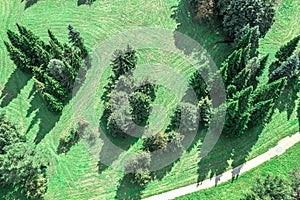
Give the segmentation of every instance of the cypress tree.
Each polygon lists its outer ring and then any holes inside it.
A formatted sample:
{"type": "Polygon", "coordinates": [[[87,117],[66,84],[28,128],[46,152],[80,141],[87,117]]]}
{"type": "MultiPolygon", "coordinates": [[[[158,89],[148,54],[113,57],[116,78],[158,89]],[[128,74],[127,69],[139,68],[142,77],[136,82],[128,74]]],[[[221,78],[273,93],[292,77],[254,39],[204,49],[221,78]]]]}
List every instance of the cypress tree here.
{"type": "Polygon", "coordinates": [[[271,73],[269,78],[269,82],[272,82],[281,78],[286,77],[289,79],[296,75],[296,71],[299,66],[299,60],[298,56],[295,56],[288,58],[288,60],[282,63],[280,67],[275,70],[271,73]]]}
{"type": "Polygon", "coordinates": [[[139,92],[134,92],[130,97],[130,106],[132,107],[132,111],[131,114],[134,122],[138,125],[145,126],[147,121],[150,114],[151,108],[151,98],[143,93],[139,92]]]}
{"type": "Polygon", "coordinates": [[[9,53],[11,59],[17,67],[18,68],[25,72],[26,72],[30,73],[31,71],[32,70],[28,60],[25,55],[16,48],[11,45],[7,42],[5,40],[4,44],[5,43],[6,48],[9,53]]]}
{"type": "Polygon", "coordinates": [[[267,101],[272,99],[275,102],[282,93],[286,86],[287,82],[286,78],[282,78],[280,79],[275,81],[271,83],[265,84],[261,86],[256,89],[251,97],[253,104],[254,105],[262,101],[267,101]]]}
{"type": "Polygon", "coordinates": [[[291,40],[286,44],[283,46],[279,48],[281,49],[277,52],[276,52],[275,56],[280,62],[284,62],[285,61],[291,56],[292,56],[293,53],[297,47],[298,44],[300,40],[300,35],[298,36],[297,36],[291,40]]]}

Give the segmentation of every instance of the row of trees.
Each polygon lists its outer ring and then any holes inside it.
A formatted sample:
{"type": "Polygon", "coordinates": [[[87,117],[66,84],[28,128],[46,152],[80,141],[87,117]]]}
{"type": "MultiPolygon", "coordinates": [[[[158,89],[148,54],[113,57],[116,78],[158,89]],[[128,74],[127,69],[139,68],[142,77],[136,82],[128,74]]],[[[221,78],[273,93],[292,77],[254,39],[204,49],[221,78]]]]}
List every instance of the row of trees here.
{"type": "Polygon", "coordinates": [[[230,38],[237,40],[241,38],[249,29],[257,26],[259,30],[261,38],[265,35],[274,22],[274,2],[271,0],[190,0],[191,10],[194,18],[202,20],[209,20],[215,17],[221,18],[223,25],[224,30],[230,38]]]}
{"type": "Polygon", "coordinates": [[[37,89],[45,100],[50,110],[57,112],[61,111],[70,98],[70,94],[76,82],[78,85],[83,81],[85,72],[90,63],[87,50],[84,44],[83,38],[81,37],[79,32],[74,29],[71,25],[68,26],[69,34],[69,42],[64,44],[60,43],[53,33],[48,29],[49,41],[49,45],[43,41],[31,31],[23,26],[16,24],[19,34],[9,30],[7,32],[10,43],[5,41],[5,45],[9,53],[11,59],[15,64],[21,70],[30,74],[34,77],[35,84],[37,89]]]}
{"type": "Polygon", "coordinates": [[[299,200],[300,198],[300,173],[299,169],[295,167],[293,171],[289,174],[291,181],[289,182],[277,176],[273,176],[269,175],[263,180],[259,179],[257,180],[256,185],[251,188],[251,192],[245,195],[241,200],[246,200],[267,199],[276,199],[295,200],[299,200]]]}
{"type": "Polygon", "coordinates": [[[42,199],[47,190],[46,166],[38,152],[34,149],[36,148],[26,143],[26,138],[21,134],[16,126],[2,113],[0,116],[0,183],[1,187],[5,187],[12,188],[10,192],[6,194],[5,198],[10,199],[15,199],[15,195],[19,195],[17,194],[20,193],[25,196],[29,199],[42,199]]]}
{"type": "MultiPolygon", "coordinates": [[[[239,41],[236,48],[221,65],[219,73],[221,74],[225,84],[227,104],[226,118],[223,133],[230,136],[241,135],[250,127],[262,125],[269,121],[272,113],[274,104],[284,90],[288,82],[292,80],[298,80],[299,62],[298,56],[293,54],[297,46],[299,40],[299,36],[295,38],[281,48],[276,54],[277,59],[269,68],[274,68],[270,73],[269,83],[259,86],[259,79],[266,67],[268,55],[258,59],[258,40],[260,35],[257,27],[249,30],[239,41]]],[[[203,124],[209,124],[211,114],[215,111],[211,107],[211,101],[208,93],[212,88],[213,84],[207,85],[202,77],[200,72],[198,71],[193,74],[190,82],[199,99],[199,107],[201,115],[199,118],[203,124]]],[[[213,82],[214,75],[210,75],[212,80],[208,82],[213,82]]],[[[205,65],[202,69],[205,70],[205,65]]]]}

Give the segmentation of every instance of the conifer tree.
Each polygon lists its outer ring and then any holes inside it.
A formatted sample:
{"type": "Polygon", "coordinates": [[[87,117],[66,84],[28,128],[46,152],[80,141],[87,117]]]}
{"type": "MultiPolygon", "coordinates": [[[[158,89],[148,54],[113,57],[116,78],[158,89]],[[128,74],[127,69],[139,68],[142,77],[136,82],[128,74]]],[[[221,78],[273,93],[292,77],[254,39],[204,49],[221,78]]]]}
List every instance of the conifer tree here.
{"type": "Polygon", "coordinates": [[[297,74],[296,73],[297,68],[299,68],[299,60],[298,56],[295,56],[288,58],[288,60],[282,63],[280,67],[275,70],[271,73],[269,78],[269,82],[272,82],[281,78],[288,77],[286,78],[290,79],[297,74]]]}
{"type": "Polygon", "coordinates": [[[300,35],[298,36],[297,36],[291,40],[286,44],[282,46],[278,52],[276,52],[275,56],[280,62],[284,62],[285,61],[291,56],[292,56],[293,53],[297,47],[298,44],[300,40],[300,35]]]}

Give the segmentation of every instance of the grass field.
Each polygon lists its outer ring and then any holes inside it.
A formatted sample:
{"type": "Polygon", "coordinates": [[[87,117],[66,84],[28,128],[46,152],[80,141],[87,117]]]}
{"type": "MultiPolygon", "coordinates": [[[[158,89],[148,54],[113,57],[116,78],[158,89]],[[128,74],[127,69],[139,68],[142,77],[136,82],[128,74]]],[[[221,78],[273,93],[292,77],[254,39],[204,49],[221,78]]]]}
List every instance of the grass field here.
{"type": "MultiPolygon", "coordinates": [[[[0,86],[2,99],[1,104],[1,110],[7,111],[9,117],[17,123],[30,142],[35,142],[40,150],[43,150],[50,164],[48,172],[49,188],[45,199],[124,199],[145,197],[189,184],[201,179],[220,173],[260,154],[276,144],[280,139],[297,131],[299,127],[295,110],[288,120],[286,110],[276,111],[271,122],[262,130],[252,130],[243,137],[233,140],[221,138],[211,153],[199,163],[199,150],[205,133],[199,133],[199,139],[190,150],[184,153],[179,161],[157,172],[157,179],[151,182],[143,191],[131,185],[121,171],[115,169],[121,166],[126,154],[122,152],[113,159],[112,166],[99,172],[97,165],[106,152],[112,151],[103,136],[103,131],[95,140],[93,145],[84,140],[75,145],[67,155],[55,153],[59,139],[64,132],[74,122],[74,104],[84,98],[85,85],[65,108],[61,115],[55,115],[48,111],[41,98],[33,89],[33,80],[27,75],[16,69],[7,55],[3,42],[0,42],[0,86]]],[[[0,26],[0,36],[3,40],[7,40],[6,33],[7,29],[15,30],[14,24],[17,22],[26,26],[42,38],[47,40],[47,28],[51,29],[61,41],[65,41],[67,37],[67,25],[71,24],[81,32],[90,51],[100,43],[124,31],[142,27],[159,27],[173,31],[177,30],[196,40],[205,47],[215,61],[217,66],[228,54],[233,47],[226,44],[215,45],[216,42],[224,40],[220,26],[216,24],[206,25],[193,24],[184,14],[176,21],[171,17],[179,2],[172,0],[127,0],[115,2],[104,0],[98,0],[91,6],[77,6],[76,0],[41,0],[24,11],[24,4],[17,0],[5,0],[0,2],[1,17],[0,26]]],[[[286,42],[299,32],[299,1],[283,0],[283,5],[277,12],[275,25],[261,42],[261,54],[269,53],[273,55],[280,43],[286,42]]],[[[138,49],[139,65],[160,63],[165,65],[187,78],[193,71],[192,67],[181,58],[155,49],[138,49]]],[[[104,73],[95,87],[97,93],[89,106],[83,106],[76,115],[85,117],[98,123],[103,109],[100,99],[110,71],[107,67],[103,66],[104,73]],[[90,119],[88,114],[93,110],[96,118],[90,119]]],[[[169,116],[177,103],[174,99],[174,95],[169,91],[162,88],[158,92],[158,96],[154,103],[163,106],[169,116]]],[[[157,126],[164,127],[158,117],[151,115],[150,119],[153,129],[157,126]]],[[[131,151],[135,151],[142,146],[139,139],[132,145],[126,147],[131,151]]],[[[96,75],[92,73],[88,73],[86,86],[89,82],[89,78],[96,75]]],[[[172,78],[166,74],[164,78],[172,83],[172,78]]],[[[126,146],[123,141],[114,141],[121,146],[126,146]]],[[[171,37],[175,44],[177,37],[171,37]]],[[[0,189],[0,194],[4,194],[4,190],[0,189]]],[[[138,69],[136,75],[143,71],[138,69]]],[[[180,9],[185,8],[180,5],[180,9]]]]}

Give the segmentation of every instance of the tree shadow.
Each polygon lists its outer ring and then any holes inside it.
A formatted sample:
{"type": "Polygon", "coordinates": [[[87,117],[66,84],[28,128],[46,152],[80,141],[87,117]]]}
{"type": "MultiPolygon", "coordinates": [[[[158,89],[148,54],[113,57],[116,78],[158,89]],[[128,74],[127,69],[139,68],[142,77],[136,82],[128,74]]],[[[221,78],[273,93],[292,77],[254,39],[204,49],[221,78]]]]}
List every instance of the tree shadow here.
{"type": "MultiPolygon", "coordinates": [[[[245,134],[237,138],[229,137],[222,135],[221,136],[211,152],[208,153],[205,157],[201,158],[201,144],[199,147],[199,157],[200,161],[198,164],[198,183],[200,183],[207,178],[212,178],[221,174],[227,171],[229,167],[233,169],[246,162],[246,159],[251,151],[252,148],[256,143],[264,127],[263,125],[258,125],[260,126],[250,129],[248,129],[245,134]]],[[[235,169],[232,175],[232,179],[237,178],[242,167],[238,167],[240,168],[235,169]]],[[[218,183],[218,179],[216,179],[216,184],[218,183]]]]}
{"type": "Polygon", "coordinates": [[[131,183],[132,176],[131,174],[127,174],[120,180],[120,184],[119,186],[116,194],[115,199],[122,200],[136,200],[141,199],[141,193],[144,188],[141,187],[135,184],[131,183]]]}
{"type": "Polygon", "coordinates": [[[22,2],[26,1],[24,10],[28,9],[30,7],[38,2],[38,0],[21,0],[21,2],[22,2]]]}
{"type": "Polygon", "coordinates": [[[114,161],[118,159],[119,155],[123,152],[129,149],[131,145],[138,141],[139,137],[134,137],[127,135],[126,137],[122,138],[114,137],[109,134],[107,129],[106,127],[106,123],[104,117],[102,116],[99,127],[100,137],[103,142],[103,145],[99,154],[98,169],[98,173],[101,173],[109,167],[114,161]]]}
{"type": "Polygon", "coordinates": [[[38,124],[39,127],[38,132],[34,140],[35,144],[39,144],[48,133],[52,130],[55,125],[59,120],[61,116],[61,113],[54,113],[48,110],[47,106],[46,106],[44,101],[40,94],[37,91],[36,93],[34,87],[31,92],[32,96],[33,94],[34,96],[30,103],[30,107],[27,111],[26,117],[30,117],[31,113],[35,112],[35,116],[33,118],[29,127],[28,128],[26,133],[28,133],[34,126],[38,124]]]}
{"type": "Polygon", "coordinates": [[[21,71],[20,69],[16,68],[9,78],[9,79],[5,85],[4,89],[2,91],[1,98],[0,96],[1,102],[0,108],[1,107],[6,107],[12,100],[16,98],[21,91],[27,84],[31,77],[30,75],[21,71]]]}
{"type": "Polygon", "coordinates": [[[193,52],[193,44],[187,44],[185,40],[182,39],[181,33],[189,37],[199,43],[209,54],[217,65],[218,67],[224,59],[230,54],[234,48],[234,42],[225,37],[225,33],[223,31],[221,20],[217,17],[213,18],[210,22],[206,23],[196,21],[192,19],[190,12],[190,4],[188,0],[180,0],[178,6],[170,8],[174,11],[170,18],[175,19],[177,26],[174,32],[174,38],[176,47],[181,50],[187,55],[191,55],[193,52]]]}
{"type": "Polygon", "coordinates": [[[297,83],[298,82],[297,78],[293,78],[289,80],[288,81],[287,85],[283,93],[278,99],[276,104],[276,108],[281,112],[287,111],[287,118],[289,121],[291,117],[293,112],[296,107],[296,100],[298,99],[298,95],[297,94],[299,91],[297,83]]]}

